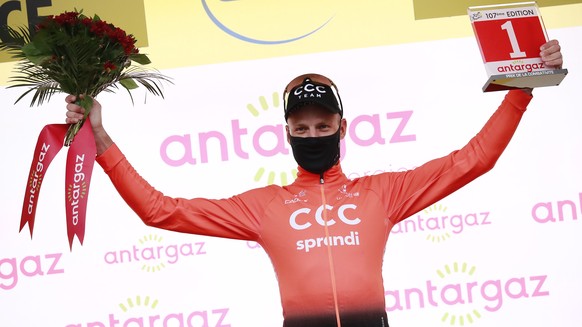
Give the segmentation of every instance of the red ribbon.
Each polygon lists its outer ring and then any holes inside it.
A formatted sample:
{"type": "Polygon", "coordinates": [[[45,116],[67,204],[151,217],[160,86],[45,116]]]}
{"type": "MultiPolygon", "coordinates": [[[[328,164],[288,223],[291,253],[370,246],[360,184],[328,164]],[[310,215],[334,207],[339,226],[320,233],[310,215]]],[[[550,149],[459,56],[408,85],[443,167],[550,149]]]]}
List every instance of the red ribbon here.
{"type": "Polygon", "coordinates": [[[74,237],[76,234],[82,246],[83,243],[85,230],[85,217],[90,185],[91,177],[96,155],[96,147],[90,122],[87,120],[81,128],[69,148],[67,155],[65,185],[65,194],[67,226],[67,233],[71,250],[74,237]]]}
{"type": "MultiPolygon", "coordinates": [[[[74,141],[69,148],[67,156],[65,183],[65,195],[68,242],[71,249],[74,236],[77,236],[81,244],[83,244],[88,196],[91,177],[95,160],[96,148],[90,122],[87,120],[76,136],[74,141]]],[[[69,125],[65,124],[51,124],[45,126],[39,135],[32,162],[25,192],[19,232],[28,223],[31,236],[32,238],[38,200],[43,179],[52,161],[63,146],[63,141],[69,125]]]]}
{"type": "Polygon", "coordinates": [[[38,200],[43,179],[50,164],[62,147],[64,137],[68,128],[67,124],[52,124],[44,127],[39,135],[34,153],[26,188],[21,218],[20,232],[28,222],[31,236],[32,238],[35,217],[38,200]]]}

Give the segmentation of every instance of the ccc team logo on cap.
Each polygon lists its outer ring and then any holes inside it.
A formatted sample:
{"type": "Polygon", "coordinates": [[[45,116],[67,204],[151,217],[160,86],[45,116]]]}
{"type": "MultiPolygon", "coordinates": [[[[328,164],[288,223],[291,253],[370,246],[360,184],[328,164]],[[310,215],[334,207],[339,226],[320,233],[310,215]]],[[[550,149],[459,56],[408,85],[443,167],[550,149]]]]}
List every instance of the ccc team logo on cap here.
{"type": "Polygon", "coordinates": [[[296,96],[300,99],[313,98],[315,97],[320,98],[326,93],[327,93],[326,88],[324,85],[316,85],[312,83],[308,82],[296,88],[293,93],[296,96]]]}

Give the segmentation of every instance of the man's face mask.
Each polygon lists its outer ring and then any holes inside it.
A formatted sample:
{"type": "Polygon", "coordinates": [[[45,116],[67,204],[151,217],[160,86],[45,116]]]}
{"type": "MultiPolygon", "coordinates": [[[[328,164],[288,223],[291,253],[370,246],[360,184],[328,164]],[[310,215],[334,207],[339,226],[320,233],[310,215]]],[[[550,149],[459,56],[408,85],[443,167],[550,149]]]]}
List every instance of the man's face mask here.
{"type": "Polygon", "coordinates": [[[321,174],[326,171],[338,162],[340,157],[340,128],[338,128],[337,132],[331,135],[320,137],[298,137],[290,136],[290,142],[295,160],[304,169],[312,173],[321,174]]]}

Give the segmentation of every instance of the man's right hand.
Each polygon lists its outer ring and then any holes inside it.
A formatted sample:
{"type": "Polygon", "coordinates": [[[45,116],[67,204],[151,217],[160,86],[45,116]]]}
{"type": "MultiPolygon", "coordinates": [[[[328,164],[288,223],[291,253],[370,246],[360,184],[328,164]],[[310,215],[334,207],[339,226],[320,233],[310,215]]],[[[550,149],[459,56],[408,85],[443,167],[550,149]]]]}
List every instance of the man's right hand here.
{"type": "MultiPolygon", "coordinates": [[[[93,105],[89,113],[89,117],[95,140],[98,155],[102,154],[113,142],[105,130],[102,124],[101,107],[100,103],[95,99],[93,97],[93,105]]],[[[64,99],[67,103],[66,107],[67,109],[65,122],[69,124],[73,124],[78,122],[84,118],[85,109],[75,103],[77,97],[73,95],[69,95],[64,99]]]]}

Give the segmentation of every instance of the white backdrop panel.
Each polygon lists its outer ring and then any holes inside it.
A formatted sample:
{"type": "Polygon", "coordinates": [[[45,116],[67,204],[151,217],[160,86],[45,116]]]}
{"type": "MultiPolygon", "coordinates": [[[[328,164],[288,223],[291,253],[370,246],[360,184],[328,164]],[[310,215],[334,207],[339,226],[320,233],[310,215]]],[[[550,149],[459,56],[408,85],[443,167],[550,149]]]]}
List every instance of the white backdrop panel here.
{"type": "MultiPolygon", "coordinates": [[[[278,145],[274,135],[283,132],[281,90],[292,77],[309,71],[328,75],[339,85],[349,125],[353,127],[346,139],[342,165],[349,177],[410,168],[461,147],[477,132],[502,99],[504,92],[482,94],[481,87],[487,78],[474,38],[466,38],[167,70],[176,83],[165,87],[166,99],[149,97],[143,104],[143,93],[137,93],[134,106],[124,94],[100,96],[106,128],[142,176],[169,196],[222,198],[268,183],[267,173],[275,173],[273,182],[290,181],[295,164],[287,145],[283,144],[288,154],[266,155],[266,151],[278,145]],[[212,142],[206,163],[197,141],[208,131],[225,137],[227,158],[222,158],[219,147],[212,142]],[[177,142],[162,146],[177,136],[192,141],[189,150],[198,163],[174,164],[187,153],[177,142]],[[385,144],[363,144],[375,128],[380,131],[385,144]],[[365,116],[378,115],[378,124],[356,123],[365,116]],[[410,116],[401,134],[396,133],[404,113],[410,116]],[[258,109],[258,116],[250,114],[249,105],[258,109]],[[254,178],[261,167],[266,173],[260,178],[254,178]]],[[[582,116],[578,95],[581,88],[581,27],[548,31],[561,42],[570,74],[559,87],[539,88],[515,136],[494,170],[394,229],[387,247],[384,272],[387,304],[391,326],[434,326],[467,323],[476,326],[578,326],[582,268],[579,236],[582,231],[582,131],[579,127],[582,116]],[[430,225],[444,216],[450,217],[446,226],[430,225]]],[[[268,258],[255,243],[180,234],[146,227],[122,201],[99,166],[95,166],[87,214],[87,230],[84,246],[75,241],[72,252],[68,250],[64,215],[64,151],[55,159],[44,179],[33,239],[18,231],[23,193],[32,154],[38,133],[45,124],[64,122],[64,95],[41,108],[28,108],[26,102],[12,105],[22,89],[1,89],[0,140],[3,150],[0,173],[0,326],[280,326],[282,319],[276,280],[268,258]],[[148,258],[148,249],[160,249],[148,258]]]]}

